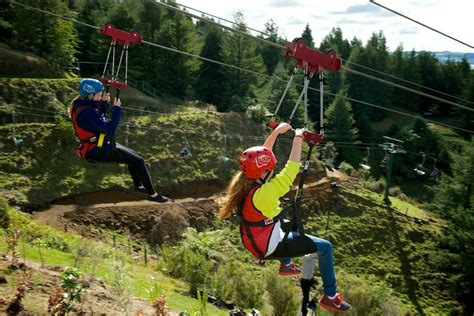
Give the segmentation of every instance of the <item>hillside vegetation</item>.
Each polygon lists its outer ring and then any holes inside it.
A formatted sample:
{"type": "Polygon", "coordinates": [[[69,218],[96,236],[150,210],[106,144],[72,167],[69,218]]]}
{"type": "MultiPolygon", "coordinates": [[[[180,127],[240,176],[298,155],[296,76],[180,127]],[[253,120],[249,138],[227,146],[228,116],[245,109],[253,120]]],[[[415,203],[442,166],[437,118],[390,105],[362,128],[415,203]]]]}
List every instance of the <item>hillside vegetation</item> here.
{"type": "MultiPolygon", "coordinates": [[[[371,187],[380,192],[376,182],[367,175],[346,165],[344,170],[366,181],[333,179],[340,182],[340,191],[332,191],[328,181],[306,187],[303,208],[308,232],[333,242],[339,287],[344,297],[354,305],[354,314],[361,315],[457,315],[464,313],[469,284],[470,225],[469,218],[459,217],[458,212],[467,216],[471,213],[473,160],[469,153],[470,143],[448,129],[430,125],[422,128],[424,139],[409,129],[405,131],[417,145],[435,137],[446,141],[450,157],[456,162],[430,195],[435,197],[433,204],[417,204],[399,192],[400,199],[392,197],[392,208],[382,206],[382,196],[363,187],[371,187]],[[427,205],[436,210],[443,218],[426,210],[427,205]],[[462,199],[471,196],[471,203],[462,199]]],[[[116,250],[110,247],[110,238],[105,246],[70,232],[66,234],[44,226],[17,212],[47,208],[52,201],[70,196],[80,200],[82,193],[111,191],[122,192],[132,185],[125,166],[89,164],[75,156],[75,142],[71,123],[65,119],[65,106],[75,93],[78,79],[11,79],[0,79],[1,87],[0,106],[5,124],[0,127],[0,196],[18,208],[7,207],[11,225],[25,231],[21,244],[24,258],[38,265],[43,259],[47,265],[74,266],[113,287],[113,280],[107,281],[106,274],[118,268],[113,261],[116,250]],[[81,243],[99,248],[100,255],[91,251],[83,252],[84,262],[77,263],[75,258],[82,250],[81,243]],[[93,259],[98,256],[104,261],[92,274],[93,259]],[[19,123],[11,124],[11,113],[15,109],[19,123]],[[12,129],[23,143],[14,145],[12,129]]],[[[194,197],[204,191],[209,194],[221,192],[237,166],[235,159],[244,148],[263,142],[266,131],[261,125],[248,120],[243,113],[219,113],[212,107],[198,103],[172,102],[152,99],[131,88],[123,92],[124,107],[168,113],[161,115],[125,109],[117,139],[143,155],[149,166],[153,181],[161,191],[173,197],[194,197]],[[188,145],[192,156],[185,160],[180,157],[180,150],[188,145]]],[[[123,251],[119,254],[129,266],[132,280],[131,293],[134,297],[148,298],[145,289],[153,286],[150,276],[160,279],[170,306],[176,310],[195,310],[197,302],[189,297],[199,289],[245,308],[257,307],[267,315],[292,315],[298,307],[300,292],[296,281],[289,278],[276,278],[277,262],[268,262],[265,267],[254,266],[253,259],[240,245],[236,219],[222,223],[212,219],[212,225],[189,229],[172,242],[160,242],[151,266],[145,268],[136,258],[140,254],[123,251]]],[[[115,235],[121,250],[127,249],[126,239],[114,225],[95,228],[91,210],[87,229],[98,238],[115,235]]],[[[289,151],[289,142],[283,137],[275,148],[281,165],[289,151]]],[[[413,178],[413,164],[400,159],[398,166],[404,173],[400,181],[413,178]]],[[[310,183],[320,180],[325,174],[320,161],[312,164],[310,183]]],[[[7,283],[0,290],[8,292],[18,283],[19,271],[6,276],[7,283]]],[[[32,299],[27,306],[33,312],[42,312],[34,307],[45,306],[43,294],[41,305],[32,299]]],[[[422,188],[414,180],[402,184],[412,186],[413,192],[422,188]]],[[[209,315],[219,315],[227,312],[210,307],[209,315]]],[[[36,285],[51,282],[36,274],[36,285]]],[[[133,238],[141,245],[144,234],[138,234],[133,238]]],[[[7,253],[6,242],[1,240],[0,251],[7,253]]],[[[80,218],[83,209],[78,209],[75,215],[80,218]]],[[[445,158],[449,154],[440,145],[445,158]]],[[[426,180],[424,186],[434,186],[426,180]]],[[[138,217],[144,214],[125,214],[138,217]]]]}

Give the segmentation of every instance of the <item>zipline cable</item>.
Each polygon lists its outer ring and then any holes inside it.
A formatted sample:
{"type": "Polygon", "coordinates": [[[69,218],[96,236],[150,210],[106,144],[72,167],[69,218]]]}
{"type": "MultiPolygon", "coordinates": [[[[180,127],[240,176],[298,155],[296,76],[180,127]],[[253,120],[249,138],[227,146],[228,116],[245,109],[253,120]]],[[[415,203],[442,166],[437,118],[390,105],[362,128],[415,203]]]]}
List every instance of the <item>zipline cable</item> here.
{"type": "Polygon", "coordinates": [[[366,74],[350,68],[344,67],[344,70],[356,75],[372,79],[380,82],[386,84],[391,85],[398,88],[424,96],[438,101],[452,105],[469,111],[474,112],[474,108],[471,108],[457,103],[440,98],[420,91],[412,89],[402,85],[395,83],[379,78],[366,74]]]}
{"type": "MultiPolygon", "coordinates": [[[[362,65],[353,61],[346,60],[341,58],[346,64],[352,64],[365,69],[387,76],[422,88],[457,99],[464,102],[474,104],[474,102],[470,101],[464,99],[441,91],[422,85],[406,79],[395,76],[372,68],[367,66],[362,65]]],[[[177,5],[200,13],[204,15],[213,17],[219,20],[225,21],[239,27],[239,24],[224,18],[196,9],[180,3],[174,3],[177,5]]],[[[271,35],[265,32],[252,28],[248,26],[244,26],[248,29],[266,36],[270,37],[271,35]]],[[[252,37],[258,40],[262,40],[262,37],[252,37]]],[[[278,47],[284,49],[285,47],[279,44],[278,47]]],[[[282,38],[276,38],[280,41],[284,41],[282,38]]],[[[232,31],[236,31],[233,28],[232,31]]],[[[219,26],[222,24],[218,24],[219,26]]]]}
{"type": "MultiPolygon", "coordinates": [[[[243,35],[252,39],[258,40],[270,45],[283,49],[288,49],[281,44],[275,43],[260,37],[256,37],[251,34],[242,31],[237,29],[226,26],[212,20],[202,17],[196,15],[173,6],[162,2],[153,2],[154,4],[163,6],[169,9],[189,16],[203,21],[211,23],[215,25],[236,33],[243,35]]],[[[351,69],[352,68],[343,67],[343,69],[356,75],[363,76],[367,78],[381,82],[385,84],[409,91],[413,93],[418,94],[422,96],[434,99],[438,101],[462,108],[466,110],[474,112],[474,108],[470,108],[454,102],[446,100],[441,98],[406,87],[386,80],[380,79],[374,76],[351,69]]],[[[176,3],[178,5],[183,6],[183,5],[176,3]]]]}
{"type": "Polygon", "coordinates": [[[409,20],[413,22],[431,30],[451,39],[468,47],[474,50],[474,46],[473,46],[462,41],[456,38],[438,30],[425,24],[407,16],[395,10],[389,8],[373,0],[368,0],[372,3],[380,7],[393,13],[409,20]]]}
{"type": "MultiPolygon", "coordinates": [[[[228,64],[197,55],[154,43],[142,40],[142,43],[159,48],[192,57],[196,58],[227,67],[251,73],[256,75],[274,79],[279,81],[286,82],[286,80],[276,76],[272,76],[247,69],[242,68],[237,66],[228,64]]],[[[441,125],[447,127],[470,133],[474,133],[474,131],[458,127],[424,118],[419,116],[391,109],[381,106],[377,105],[367,102],[355,99],[346,96],[342,96],[346,99],[353,102],[362,104],[407,116],[414,118],[418,118],[426,121],[432,123],[441,125]]],[[[52,15],[59,18],[63,18],[60,15],[48,13],[50,11],[41,10],[37,8],[22,4],[20,5],[24,7],[33,10],[39,10],[44,13],[52,15]]],[[[98,27],[81,22],[77,22],[83,25],[92,27],[96,29],[100,29],[98,27]]],[[[323,93],[333,96],[337,94],[326,91],[323,93]]],[[[321,90],[314,88],[310,87],[307,89],[319,92],[321,90]]],[[[15,4],[19,4],[15,0],[10,0],[10,3],[15,4]]],[[[74,19],[66,18],[69,20],[74,22],[74,19]]],[[[304,85],[296,84],[300,87],[304,85]]]]}
{"type": "MultiPolygon", "coordinates": [[[[146,129],[150,130],[153,129],[166,131],[173,132],[180,132],[189,134],[192,133],[213,136],[215,135],[215,132],[198,132],[176,128],[165,128],[159,125],[135,125],[133,121],[126,121],[122,123],[130,126],[130,128],[139,129],[146,129]]],[[[379,143],[348,142],[326,141],[322,141],[321,144],[324,145],[331,143],[337,148],[343,148],[364,149],[369,148],[373,150],[384,150],[379,145],[379,143]]],[[[240,134],[230,133],[224,133],[221,131],[217,131],[220,137],[226,135],[227,137],[243,139],[256,140],[265,140],[265,136],[249,136],[240,134]]],[[[56,118],[56,116],[21,112],[16,113],[22,115],[39,117],[48,118],[56,118]]],[[[291,144],[293,140],[291,139],[279,138],[279,143],[284,143],[291,144]]],[[[407,151],[405,152],[416,156],[423,156],[419,153],[407,151]]],[[[450,163],[446,161],[437,159],[436,162],[450,163]]],[[[434,154],[429,153],[425,156],[431,157],[435,157],[434,154]]],[[[26,124],[35,124],[38,122],[29,122],[26,124]]],[[[2,107],[0,111],[5,111],[2,107]]],[[[16,122],[16,124],[23,124],[25,123],[20,123],[16,122]]]]}
{"type": "Polygon", "coordinates": [[[346,64],[350,64],[355,65],[362,68],[393,78],[410,84],[422,88],[444,95],[457,99],[460,101],[467,103],[474,104],[474,102],[447,93],[431,88],[403,78],[390,74],[371,68],[360,64],[353,61],[346,60],[341,58],[346,64]]]}

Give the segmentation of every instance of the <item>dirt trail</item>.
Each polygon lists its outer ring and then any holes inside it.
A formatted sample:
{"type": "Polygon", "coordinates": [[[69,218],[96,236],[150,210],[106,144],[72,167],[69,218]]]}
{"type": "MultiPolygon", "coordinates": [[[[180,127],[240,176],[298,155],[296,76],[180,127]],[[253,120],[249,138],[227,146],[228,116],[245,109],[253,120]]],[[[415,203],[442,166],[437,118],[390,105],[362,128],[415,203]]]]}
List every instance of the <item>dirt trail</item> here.
{"type": "MultiPolygon", "coordinates": [[[[216,183],[207,182],[196,184],[196,196],[191,190],[191,185],[186,189],[180,192],[178,198],[166,203],[158,203],[145,200],[143,194],[123,189],[99,191],[65,198],[54,201],[47,210],[34,212],[31,216],[42,223],[62,230],[66,228],[75,232],[87,235],[86,231],[90,231],[90,226],[117,230],[124,232],[129,232],[139,238],[157,242],[169,237],[176,236],[189,225],[199,229],[204,229],[211,225],[218,207],[217,201],[222,197],[223,185],[216,183]],[[165,227],[171,223],[175,232],[165,227]],[[183,194],[187,194],[198,197],[187,197],[183,194]]],[[[321,193],[323,197],[327,196],[324,192],[330,189],[330,183],[335,182],[348,184],[352,182],[350,177],[336,170],[332,171],[327,170],[324,179],[311,174],[307,179],[305,186],[305,197],[311,197],[316,191],[321,193]]]]}

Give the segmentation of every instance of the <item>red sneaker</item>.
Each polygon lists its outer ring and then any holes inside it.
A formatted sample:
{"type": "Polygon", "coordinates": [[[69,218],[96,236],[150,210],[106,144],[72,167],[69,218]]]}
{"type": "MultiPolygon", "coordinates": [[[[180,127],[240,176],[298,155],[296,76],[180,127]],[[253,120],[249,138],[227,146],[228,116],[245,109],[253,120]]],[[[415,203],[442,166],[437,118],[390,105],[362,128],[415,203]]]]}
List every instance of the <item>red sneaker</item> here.
{"type": "Polygon", "coordinates": [[[331,300],[326,294],[319,300],[319,305],[324,308],[327,309],[335,311],[339,313],[346,313],[350,311],[351,307],[351,305],[344,301],[339,293],[337,293],[335,298],[331,300]]]}
{"type": "Polygon", "coordinates": [[[281,263],[278,274],[285,276],[293,275],[297,275],[301,273],[301,269],[297,268],[295,264],[293,262],[287,265],[281,263]]]}

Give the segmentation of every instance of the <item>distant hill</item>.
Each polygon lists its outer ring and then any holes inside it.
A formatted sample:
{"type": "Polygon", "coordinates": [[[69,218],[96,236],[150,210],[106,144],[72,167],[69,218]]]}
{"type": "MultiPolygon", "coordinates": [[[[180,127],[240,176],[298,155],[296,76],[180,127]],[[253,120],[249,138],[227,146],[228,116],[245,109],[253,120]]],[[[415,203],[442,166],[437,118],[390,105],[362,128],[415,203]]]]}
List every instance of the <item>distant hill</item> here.
{"type": "Polygon", "coordinates": [[[437,58],[440,62],[444,63],[448,60],[460,61],[464,58],[468,58],[467,59],[470,64],[472,69],[474,69],[474,53],[466,53],[456,52],[444,51],[442,52],[433,52],[433,53],[437,58]]]}

